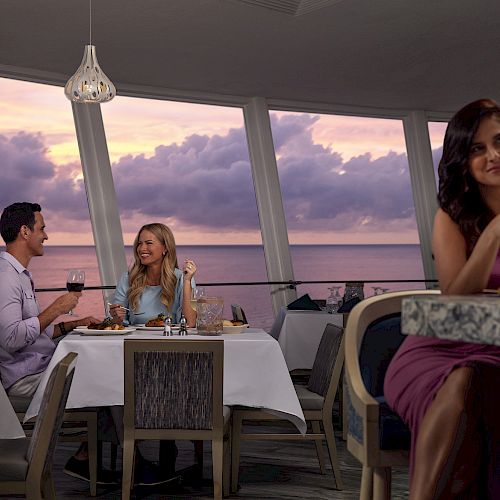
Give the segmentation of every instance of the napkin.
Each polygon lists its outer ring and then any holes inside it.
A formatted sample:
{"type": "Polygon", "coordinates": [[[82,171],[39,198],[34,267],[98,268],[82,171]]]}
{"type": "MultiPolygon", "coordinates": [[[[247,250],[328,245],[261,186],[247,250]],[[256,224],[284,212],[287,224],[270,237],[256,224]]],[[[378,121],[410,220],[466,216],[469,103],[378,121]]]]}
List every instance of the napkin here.
{"type": "Polygon", "coordinates": [[[289,304],[288,307],[289,310],[308,310],[321,311],[321,308],[310,298],[309,294],[305,294],[289,304]]]}

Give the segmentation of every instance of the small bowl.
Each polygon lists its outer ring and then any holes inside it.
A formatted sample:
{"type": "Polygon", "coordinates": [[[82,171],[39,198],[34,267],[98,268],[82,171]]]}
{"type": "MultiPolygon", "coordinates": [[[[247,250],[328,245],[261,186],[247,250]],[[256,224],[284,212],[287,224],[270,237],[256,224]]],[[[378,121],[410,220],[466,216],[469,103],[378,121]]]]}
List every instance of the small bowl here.
{"type": "Polygon", "coordinates": [[[243,325],[223,326],[223,333],[227,334],[232,333],[242,333],[249,327],[248,323],[243,325]]]}

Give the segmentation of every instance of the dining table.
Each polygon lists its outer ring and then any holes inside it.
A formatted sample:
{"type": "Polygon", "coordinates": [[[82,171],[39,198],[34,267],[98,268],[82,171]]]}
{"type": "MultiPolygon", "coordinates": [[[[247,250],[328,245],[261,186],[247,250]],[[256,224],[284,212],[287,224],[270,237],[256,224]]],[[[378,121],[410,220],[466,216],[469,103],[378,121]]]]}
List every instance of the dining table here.
{"type": "Polygon", "coordinates": [[[289,371],[295,370],[312,369],[318,348],[325,328],[329,322],[341,327],[343,326],[343,314],[331,314],[324,311],[302,310],[289,310],[282,308],[279,314],[281,315],[281,325],[279,330],[278,341],[284,356],[289,371]]]}
{"type": "Polygon", "coordinates": [[[0,383],[0,439],[12,439],[25,437],[25,433],[16,414],[4,388],[0,383]]]}
{"type": "Polygon", "coordinates": [[[447,340],[485,344],[500,345],[500,296],[496,294],[459,295],[421,295],[404,298],[402,302],[401,325],[401,330],[403,334],[428,336],[447,340]]]}
{"type": "Polygon", "coordinates": [[[237,405],[267,409],[274,414],[293,423],[302,434],[306,433],[306,425],[303,413],[279,344],[276,340],[263,330],[255,328],[248,328],[242,333],[233,333],[216,336],[200,336],[195,332],[181,337],[175,334],[169,337],[163,336],[163,332],[150,330],[136,330],[126,334],[92,335],[75,332],[69,334],[59,342],[50,363],[43,376],[26,414],[25,420],[37,415],[45,386],[52,367],[69,352],[78,352],[78,358],[66,408],[78,408],[102,406],[119,406],[124,404],[124,351],[123,346],[125,339],[163,339],[166,343],[171,339],[180,339],[194,341],[206,339],[216,339],[224,342],[224,367],[223,400],[224,405],[233,406],[237,405]]]}

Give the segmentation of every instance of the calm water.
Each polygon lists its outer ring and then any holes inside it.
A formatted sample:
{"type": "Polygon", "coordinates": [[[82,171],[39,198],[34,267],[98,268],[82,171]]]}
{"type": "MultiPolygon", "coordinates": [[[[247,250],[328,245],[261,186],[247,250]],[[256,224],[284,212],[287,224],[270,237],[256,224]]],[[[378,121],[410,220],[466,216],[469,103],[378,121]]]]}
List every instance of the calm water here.
{"type": "MultiPolygon", "coordinates": [[[[359,280],[386,280],[423,279],[423,273],[419,245],[296,245],[291,247],[296,280],[329,280],[336,281],[359,280]]],[[[199,267],[196,276],[197,283],[250,282],[267,280],[263,250],[262,246],[178,246],[178,259],[180,263],[186,258],[194,259],[199,267]]],[[[43,257],[33,258],[30,265],[37,288],[65,287],[67,269],[76,267],[86,269],[86,285],[101,285],[94,247],[65,247],[47,246],[43,257]]],[[[231,315],[230,304],[237,303],[242,306],[250,323],[254,326],[270,330],[273,318],[268,285],[252,286],[210,286],[210,292],[224,297],[226,317],[231,315]]],[[[79,316],[93,315],[102,319],[104,312],[101,292],[86,290],[75,312],[79,316]]],[[[299,296],[307,292],[314,298],[324,298],[328,295],[327,284],[313,285],[300,285],[297,291],[299,296]]],[[[59,293],[46,292],[38,294],[40,305],[44,309],[59,293]]],[[[392,290],[414,288],[422,288],[424,284],[385,284],[379,284],[392,290]]],[[[378,284],[366,284],[365,296],[373,294],[372,287],[378,284]]],[[[127,246],[127,261],[132,262],[132,248],[127,246]]]]}

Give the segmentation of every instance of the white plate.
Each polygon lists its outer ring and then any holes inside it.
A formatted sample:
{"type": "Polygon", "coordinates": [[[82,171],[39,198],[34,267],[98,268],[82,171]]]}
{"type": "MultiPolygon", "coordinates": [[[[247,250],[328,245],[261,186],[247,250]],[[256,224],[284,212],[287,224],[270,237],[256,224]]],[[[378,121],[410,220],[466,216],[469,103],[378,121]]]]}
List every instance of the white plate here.
{"type": "Polygon", "coordinates": [[[229,326],[223,326],[223,333],[242,333],[250,326],[247,324],[243,324],[245,325],[241,325],[235,326],[237,325],[229,326]]]}
{"type": "MultiPolygon", "coordinates": [[[[135,325],[135,329],[137,330],[156,331],[163,331],[164,329],[164,327],[150,327],[143,325],[135,325]]],[[[172,330],[177,331],[175,330],[179,330],[179,326],[175,325],[172,325],[172,330]]]]}
{"type": "Polygon", "coordinates": [[[74,331],[81,334],[81,335],[98,336],[121,335],[125,335],[134,332],[136,328],[134,327],[130,327],[120,330],[106,330],[90,329],[84,326],[81,326],[74,329],[74,331]]]}

